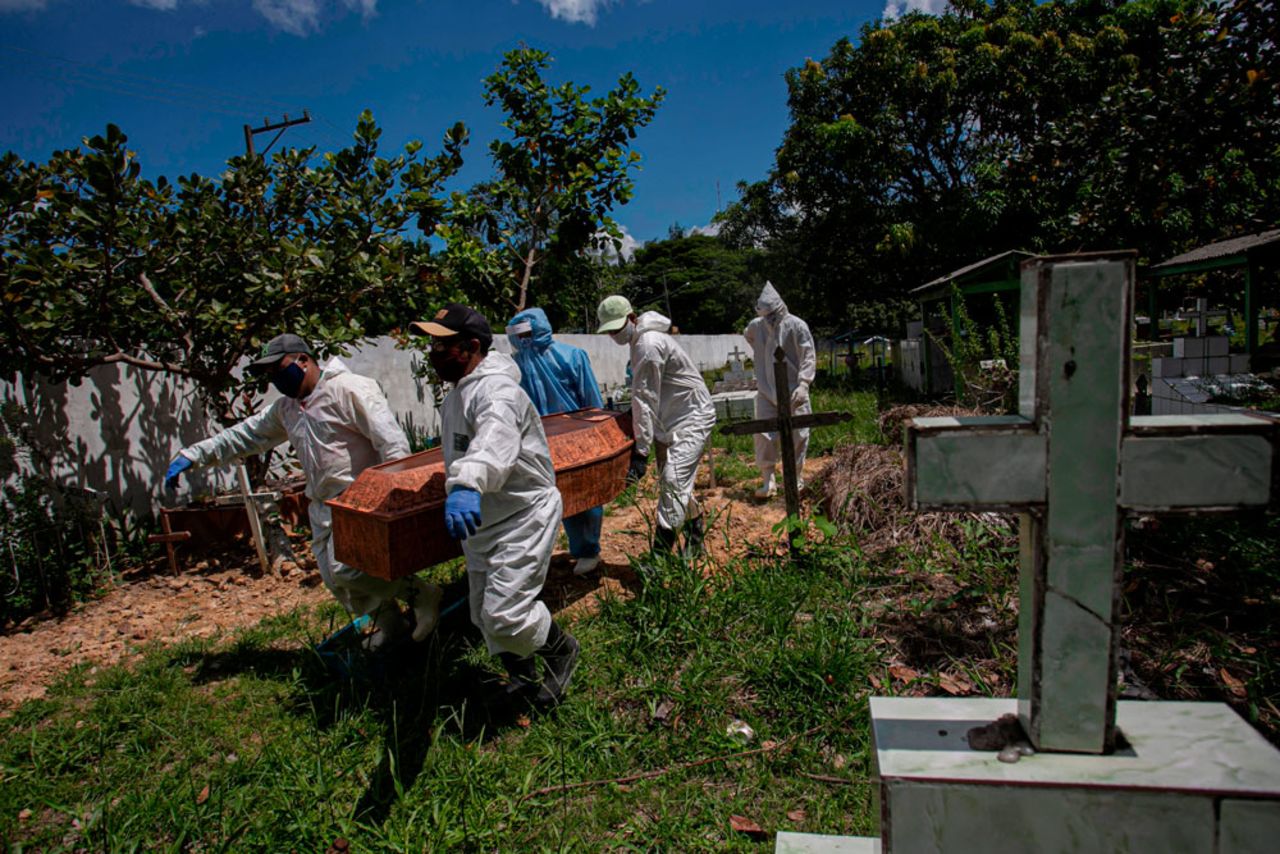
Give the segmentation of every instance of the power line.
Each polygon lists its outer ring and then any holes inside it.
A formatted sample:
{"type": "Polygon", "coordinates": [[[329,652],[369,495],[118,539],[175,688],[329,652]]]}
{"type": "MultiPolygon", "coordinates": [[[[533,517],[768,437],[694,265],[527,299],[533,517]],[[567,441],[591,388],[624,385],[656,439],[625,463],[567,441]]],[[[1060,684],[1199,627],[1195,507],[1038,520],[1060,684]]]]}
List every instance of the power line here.
{"type": "Polygon", "coordinates": [[[127,85],[151,84],[171,91],[162,94],[178,96],[212,98],[225,102],[224,107],[245,111],[250,108],[269,107],[273,109],[290,108],[294,105],[263,96],[248,96],[210,87],[192,85],[136,73],[105,68],[78,60],[12,45],[0,43],[0,51],[25,55],[77,67],[82,74],[94,75],[108,82],[127,85]]]}
{"type": "Polygon", "coordinates": [[[243,116],[243,111],[237,112],[208,104],[204,104],[169,95],[123,88],[119,85],[114,85],[107,81],[69,77],[50,70],[24,65],[13,65],[5,68],[57,83],[62,83],[130,97],[181,106],[191,109],[239,117],[243,116]]]}

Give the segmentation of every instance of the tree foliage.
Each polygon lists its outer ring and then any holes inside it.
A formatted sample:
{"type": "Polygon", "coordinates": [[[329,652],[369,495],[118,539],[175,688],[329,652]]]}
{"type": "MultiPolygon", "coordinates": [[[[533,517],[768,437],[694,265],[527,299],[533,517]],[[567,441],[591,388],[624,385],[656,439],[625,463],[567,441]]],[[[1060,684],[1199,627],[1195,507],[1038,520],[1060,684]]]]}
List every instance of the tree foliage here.
{"type": "Polygon", "coordinates": [[[485,104],[501,108],[509,138],[495,140],[488,148],[497,174],[463,194],[455,194],[449,215],[438,231],[447,242],[451,273],[456,283],[477,302],[495,310],[522,309],[531,303],[531,295],[551,297],[551,287],[536,288],[540,273],[550,259],[572,267],[570,259],[604,239],[620,240],[621,232],[608,213],[631,199],[634,185],[632,175],[642,158],[630,145],[637,132],[652,120],[665,95],[660,87],[645,97],[629,72],[605,96],[588,100],[589,87],[569,82],[553,87],[543,78],[552,63],[549,53],[525,47],[506,54],[499,69],[485,80],[485,104]]]}
{"type": "Polygon", "coordinates": [[[769,273],[819,325],[890,325],[902,313],[908,289],[964,264],[1012,247],[1043,251],[1133,247],[1154,260],[1195,244],[1267,226],[1280,214],[1280,70],[1276,65],[1275,0],[1059,0],[1042,4],[1029,0],[954,0],[945,15],[914,14],[863,28],[857,44],[841,38],[822,61],[811,60],[787,73],[791,122],[766,180],[740,186],[740,200],[724,214],[724,235],[738,245],[767,247],[769,273]]]}
{"type": "Polygon", "coordinates": [[[700,334],[716,334],[741,331],[755,314],[755,303],[764,282],[759,250],[734,248],[715,237],[706,235],[683,235],[679,229],[673,229],[672,236],[664,240],[651,242],[635,251],[632,261],[626,267],[628,283],[623,290],[638,311],[653,309],[669,315],[682,332],[700,334]]]}
{"type": "Polygon", "coordinates": [[[293,331],[330,349],[385,331],[403,320],[430,292],[419,279],[427,267],[428,244],[413,237],[412,225],[429,231],[445,212],[439,186],[459,168],[467,131],[459,124],[447,133],[441,154],[422,161],[418,141],[390,159],[378,155],[379,129],[369,113],[363,114],[350,146],[317,159],[315,149],[281,151],[269,162],[255,156],[233,158],[219,180],[192,174],[172,182],[146,179],[124,135],[114,124],[76,149],[56,152],[46,164],[27,163],[9,153],[0,162],[0,285],[4,347],[0,367],[6,376],[32,368],[55,380],[79,378],[96,366],[119,363],[192,380],[213,414],[226,424],[234,420],[238,382],[231,372],[241,358],[281,331],[293,331]]]}

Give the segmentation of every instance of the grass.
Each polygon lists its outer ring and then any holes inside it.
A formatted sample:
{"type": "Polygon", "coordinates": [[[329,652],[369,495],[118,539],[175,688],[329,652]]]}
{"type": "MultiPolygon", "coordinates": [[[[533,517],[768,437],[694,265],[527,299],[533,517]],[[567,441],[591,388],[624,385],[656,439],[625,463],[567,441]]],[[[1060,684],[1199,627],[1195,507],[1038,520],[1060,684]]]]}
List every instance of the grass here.
{"type": "MultiPolygon", "coordinates": [[[[756,553],[708,574],[678,561],[656,568],[637,563],[627,599],[605,596],[597,612],[571,625],[584,654],[568,701],[553,713],[528,717],[482,710],[499,672],[462,612],[453,614],[430,642],[360,666],[361,679],[340,679],[312,650],[340,618],[335,605],[285,614],[228,639],[151,648],[130,666],[77,669],[0,724],[0,838],[13,850],[195,851],[266,850],[324,851],[343,838],[353,851],[771,850],[776,831],[876,834],[867,694],[942,694],[964,679],[969,693],[1009,696],[1013,689],[1017,554],[1007,537],[974,520],[958,547],[935,542],[869,557],[851,540],[818,541],[795,563],[756,553]],[[731,829],[732,815],[758,823],[762,835],[731,829]],[[726,732],[738,720],[755,730],[749,743],[726,732]]],[[[1150,640],[1134,642],[1135,667],[1164,696],[1230,700],[1274,738],[1277,644],[1266,615],[1275,611],[1279,532],[1274,519],[1131,534],[1127,615],[1150,640]],[[1223,667],[1238,675],[1246,696],[1238,698],[1203,671],[1223,667]],[[1207,591],[1216,591],[1205,620],[1196,611],[1207,591]],[[1238,607],[1252,616],[1240,630],[1238,607]]],[[[835,397],[818,392],[816,408],[854,408],[859,421],[834,429],[830,442],[873,435],[874,396],[835,397]]],[[[719,458],[754,477],[749,444],[719,458]]],[[[434,576],[448,582],[460,569],[448,565],[434,576]]]]}
{"type": "Polygon", "coordinates": [[[222,644],[199,641],[149,652],[132,668],[75,671],[0,726],[0,837],[32,850],[325,850],[336,838],[350,839],[354,850],[753,849],[765,843],[729,829],[730,815],[747,815],[764,827],[873,833],[875,824],[868,785],[818,782],[803,773],[870,777],[864,675],[879,665],[873,628],[852,604],[864,569],[840,552],[820,549],[803,565],[751,560],[713,582],[680,561],[658,570],[629,601],[606,599],[597,615],[572,627],[586,651],[571,700],[554,713],[525,720],[486,716],[479,708],[484,687],[498,675],[473,634],[456,621],[435,641],[388,663],[380,681],[352,684],[333,677],[311,650],[335,614],[332,607],[281,616],[222,644]],[[537,794],[548,786],[666,772],[632,782],[537,794]],[[753,726],[757,738],[747,745],[725,733],[735,719],[753,726]]]}

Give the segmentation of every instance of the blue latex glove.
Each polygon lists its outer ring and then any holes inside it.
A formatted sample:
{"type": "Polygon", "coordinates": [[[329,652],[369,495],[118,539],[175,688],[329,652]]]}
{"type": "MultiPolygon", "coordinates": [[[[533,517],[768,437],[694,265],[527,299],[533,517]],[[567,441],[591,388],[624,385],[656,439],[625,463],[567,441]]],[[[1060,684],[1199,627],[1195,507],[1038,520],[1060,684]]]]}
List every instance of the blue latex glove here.
{"type": "Polygon", "coordinates": [[[473,535],[481,524],[480,500],[481,496],[479,492],[473,489],[462,487],[455,487],[447,497],[444,508],[446,529],[451,536],[459,540],[465,540],[468,536],[473,535]]]}
{"type": "Polygon", "coordinates": [[[647,470],[648,460],[646,455],[642,455],[633,451],[629,464],[627,479],[627,483],[636,483],[644,477],[647,470]]]}
{"type": "Polygon", "coordinates": [[[171,490],[175,489],[178,483],[179,475],[193,466],[192,461],[180,453],[174,459],[169,466],[165,476],[165,486],[171,490]]]}

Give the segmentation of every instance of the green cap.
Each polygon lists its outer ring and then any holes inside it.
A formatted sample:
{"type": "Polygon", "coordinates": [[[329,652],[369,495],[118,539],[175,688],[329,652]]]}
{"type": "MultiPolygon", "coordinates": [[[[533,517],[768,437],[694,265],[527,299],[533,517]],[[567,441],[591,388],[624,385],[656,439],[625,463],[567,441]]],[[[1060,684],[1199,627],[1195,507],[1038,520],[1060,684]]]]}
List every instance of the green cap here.
{"type": "Polygon", "coordinates": [[[625,324],[628,317],[633,311],[631,304],[626,298],[620,295],[611,295],[603,300],[599,305],[597,313],[600,324],[597,332],[602,333],[612,332],[621,329],[625,324]]]}

